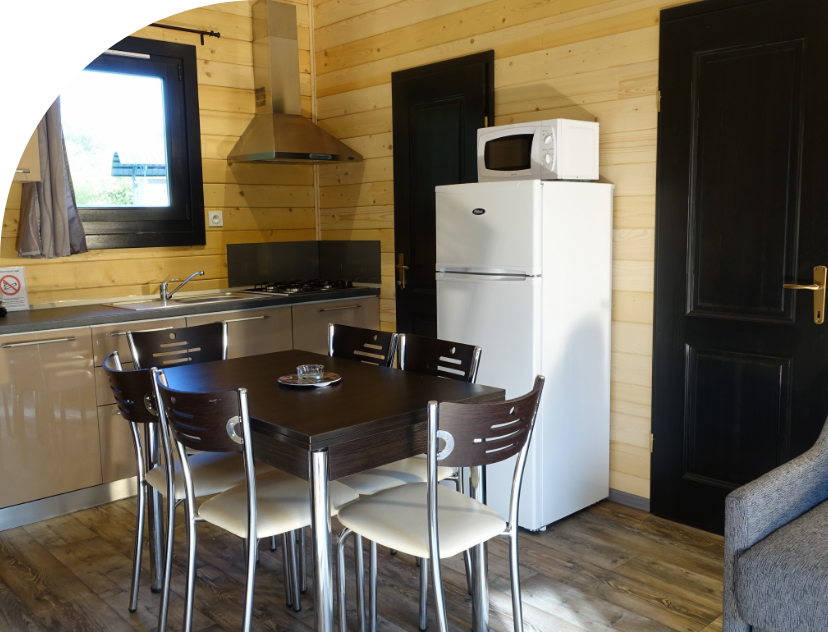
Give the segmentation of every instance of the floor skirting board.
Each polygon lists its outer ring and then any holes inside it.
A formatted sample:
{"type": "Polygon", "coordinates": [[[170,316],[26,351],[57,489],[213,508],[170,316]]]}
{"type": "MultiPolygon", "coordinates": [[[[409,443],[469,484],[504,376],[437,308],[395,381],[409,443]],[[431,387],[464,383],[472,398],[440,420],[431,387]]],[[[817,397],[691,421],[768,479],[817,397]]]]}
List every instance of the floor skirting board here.
{"type": "Polygon", "coordinates": [[[609,493],[608,500],[630,507],[648,512],[650,512],[650,500],[646,498],[622,491],[610,488],[609,493]]]}
{"type": "Polygon", "coordinates": [[[132,496],[137,493],[137,477],[131,478],[79,490],[22,504],[0,509],[0,531],[6,530],[97,506],[132,496]]]}

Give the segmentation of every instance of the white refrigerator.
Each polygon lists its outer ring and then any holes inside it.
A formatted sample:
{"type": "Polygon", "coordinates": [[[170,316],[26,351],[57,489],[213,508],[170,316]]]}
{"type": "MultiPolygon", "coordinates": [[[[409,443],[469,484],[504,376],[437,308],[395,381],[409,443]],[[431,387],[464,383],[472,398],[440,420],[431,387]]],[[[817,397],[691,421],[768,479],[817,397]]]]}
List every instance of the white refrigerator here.
{"type": "MultiPolygon", "coordinates": [[[[483,350],[476,383],[504,388],[509,399],[530,391],[536,374],[546,375],[546,383],[528,457],[520,500],[519,526],[535,531],[609,496],[609,434],[612,230],[612,185],[600,183],[528,180],[513,182],[490,182],[436,187],[436,277],[439,338],[480,346],[483,350]]],[[[487,467],[487,503],[506,516],[515,459],[487,467]]]]}

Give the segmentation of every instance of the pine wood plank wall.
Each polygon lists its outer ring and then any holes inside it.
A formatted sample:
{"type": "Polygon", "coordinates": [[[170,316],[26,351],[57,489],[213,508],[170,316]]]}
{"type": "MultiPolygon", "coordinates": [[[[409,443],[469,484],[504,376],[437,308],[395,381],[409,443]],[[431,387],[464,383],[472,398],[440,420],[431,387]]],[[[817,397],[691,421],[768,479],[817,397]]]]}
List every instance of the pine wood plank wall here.
{"type": "MultiPolygon", "coordinates": [[[[207,229],[207,246],[148,249],[101,250],[58,260],[28,260],[15,257],[21,193],[21,184],[14,184],[6,203],[0,246],[0,266],[25,265],[31,303],[84,298],[98,298],[155,293],[161,281],[175,277],[183,278],[195,270],[205,270],[205,277],[191,283],[192,289],[209,289],[227,286],[226,244],[316,239],[315,208],[312,167],[241,164],[228,165],[226,157],[255,112],[253,85],[251,0],[204,6],[159,21],[166,24],[221,32],[221,39],[207,37],[202,47],[197,35],[150,27],[139,30],[134,36],[195,45],[198,58],[198,75],[205,204],[207,210],[220,209],[224,215],[224,227],[207,229]]],[[[310,118],[312,107],[312,84],[310,46],[310,11],[306,0],[295,0],[299,33],[301,94],[304,114],[310,118]]]]}
{"type": "Polygon", "coordinates": [[[490,49],[495,49],[496,125],[560,117],[601,122],[601,176],[615,185],[611,435],[611,488],[648,498],[650,493],[649,431],[650,427],[658,48],[659,10],[682,2],[678,0],[315,0],[314,7],[317,107],[319,124],[363,154],[365,161],[359,165],[326,166],[319,169],[321,239],[381,239],[383,256],[382,326],[391,331],[395,326],[394,296],[393,189],[391,89],[391,72],[490,49]]]}

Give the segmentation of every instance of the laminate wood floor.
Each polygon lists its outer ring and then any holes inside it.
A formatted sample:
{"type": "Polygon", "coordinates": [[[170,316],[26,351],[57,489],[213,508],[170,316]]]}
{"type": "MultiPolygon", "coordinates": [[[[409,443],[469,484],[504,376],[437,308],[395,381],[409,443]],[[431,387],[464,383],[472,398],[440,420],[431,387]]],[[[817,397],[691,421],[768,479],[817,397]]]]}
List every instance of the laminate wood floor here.
{"type": "MultiPolygon", "coordinates": [[[[536,533],[520,533],[522,591],[526,632],[604,632],[612,629],[627,632],[712,632],[721,630],[723,539],[606,501],[536,533]]],[[[137,613],[130,614],[127,607],[135,517],[135,499],[129,499],[0,533],[0,631],[5,632],[81,631],[127,632],[155,630],[159,596],[151,593],[144,571],[137,613]]],[[[241,625],[244,572],[241,540],[205,523],[198,525],[198,562],[194,632],[238,631],[241,625]]],[[[285,606],[281,551],[271,552],[263,541],[257,575],[255,614],[255,630],[306,632],[313,629],[312,583],[302,600],[302,612],[295,613],[285,606]]],[[[417,630],[418,569],[411,557],[381,549],[379,567],[379,632],[417,630]]],[[[512,631],[508,554],[505,540],[498,539],[489,545],[491,630],[498,632],[512,631]]],[[[466,590],[461,557],[445,560],[443,575],[451,631],[470,631],[471,602],[466,590]]],[[[169,630],[180,631],[184,589],[184,533],[178,521],[169,630]]],[[[349,629],[357,630],[352,549],[347,554],[349,629]]],[[[429,612],[429,628],[436,631],[436,622],[429,612]]],[[[146,548],[142,566],[149,571],[146,548]]]]}

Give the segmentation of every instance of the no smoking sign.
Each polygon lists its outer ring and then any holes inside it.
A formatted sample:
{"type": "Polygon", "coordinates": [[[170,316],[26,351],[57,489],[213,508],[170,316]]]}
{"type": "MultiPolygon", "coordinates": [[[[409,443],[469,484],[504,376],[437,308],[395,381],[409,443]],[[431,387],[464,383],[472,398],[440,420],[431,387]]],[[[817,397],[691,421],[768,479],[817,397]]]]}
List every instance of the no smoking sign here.
{"type": "Polygon", "coordinates": [[[17,295],[20,291],[21,285],[20,279],[13,275],[4,275],[0,280],[0,291],[4,296],[4,297],[17,295]]]}
{"type": "Polygon", "coordinates": [[[26,286],[25,271],[23,267],[16,267],[12,268],[0,268],[0,298],[8,311],[17,311],[29,309],[28,299],[26,286]]]}

